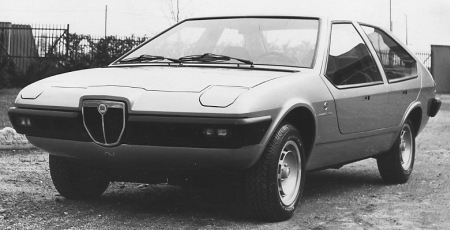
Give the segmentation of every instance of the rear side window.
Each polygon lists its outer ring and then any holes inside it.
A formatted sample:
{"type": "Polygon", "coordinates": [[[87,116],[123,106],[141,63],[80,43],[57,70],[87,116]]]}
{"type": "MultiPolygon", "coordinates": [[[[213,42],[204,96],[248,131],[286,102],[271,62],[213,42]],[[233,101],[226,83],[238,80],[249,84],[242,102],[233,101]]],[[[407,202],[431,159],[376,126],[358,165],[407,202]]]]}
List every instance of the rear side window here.
{"type": "Polygon", "coordinates": [[[327,78],[336,86],[346,86],[355,87],[360,85],[377,84],[382,83],[381,76],[372,56],[363,40],[352,24],[333,24],[332,27],[330,48],[329,49],[328,63],[326,73],[327,78]]]}
{"type": "Polygon", "coordinates": [[[409,78],[413,78],[417,76],[417,65],[414,59],[406,50],[383,31],[369,26],[361,26],[367,35],[375,50],[377,55],[381,62],[385,72],[387,78],[389,82],[393,82],[401,80],[405,80],[409,78]]]}

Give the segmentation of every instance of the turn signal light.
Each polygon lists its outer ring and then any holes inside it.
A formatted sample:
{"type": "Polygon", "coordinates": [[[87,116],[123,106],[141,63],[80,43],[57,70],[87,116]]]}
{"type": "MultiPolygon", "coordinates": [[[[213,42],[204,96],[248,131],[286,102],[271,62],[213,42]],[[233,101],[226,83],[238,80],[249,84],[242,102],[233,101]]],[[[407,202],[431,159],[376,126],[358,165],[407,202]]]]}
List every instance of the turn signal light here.
{"type": "Polygon", "coordinates": [[[204,128],[203,131],[203,135],[206,137],[219,137],[223,138],[231,136],[230,135],[230,131],[228,129],[224,128],[218,128],[220,129],[212,128],[204,128]]]}
{"type": "Polygon", "coordinates": [[[221,137],[225,137],[228,136],[228,130],[226,129],[217,129],[217,136],[221,137]]]}

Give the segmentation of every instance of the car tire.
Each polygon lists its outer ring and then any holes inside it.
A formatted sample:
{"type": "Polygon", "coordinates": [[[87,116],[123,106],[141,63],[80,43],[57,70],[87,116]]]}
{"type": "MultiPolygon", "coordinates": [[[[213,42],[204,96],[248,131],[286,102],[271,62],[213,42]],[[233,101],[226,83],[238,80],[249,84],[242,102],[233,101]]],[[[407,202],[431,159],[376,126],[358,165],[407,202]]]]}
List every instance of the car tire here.
{"type": "Polygon", "coordinates": [[[68,199],[81,199],[96,198],[103,194],[109,185],[110,182],[102,172],[95,169],[84,166],[73,160],[68,158],[53,155],[49,155],[49,162],[51,178],[56,189],[61,195],[68,199]]]}
{"type": "Polygon", "coordinates": [[[247,198],[253,215],[266,221],[280,221],[288,219],[292,216],[301,197],[305,182],[305,154],[300,134],[294,126],[287,123],[281,125],[272,137],[260,158],[256,164],[246,172],[245,179],[247,198]]]}
{"type": "Polygon", "coordinates": [[[379,171],[384,182],[391,184],[401,184],[407,182],[412,172],[414,164],[415,152],[415,134],[413,128],[412,122],[408,118],[404,123],[398,136],[394,144],[388,152],[384,154],[377,158],[377,163],[379,171]]]}

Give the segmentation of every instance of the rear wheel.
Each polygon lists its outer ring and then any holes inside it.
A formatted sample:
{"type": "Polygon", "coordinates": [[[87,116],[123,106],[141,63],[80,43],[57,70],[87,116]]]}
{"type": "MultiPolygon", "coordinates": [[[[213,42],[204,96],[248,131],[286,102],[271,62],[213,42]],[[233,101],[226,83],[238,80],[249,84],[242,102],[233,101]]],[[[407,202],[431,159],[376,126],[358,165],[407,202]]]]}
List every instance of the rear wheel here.
{"type": "Polygon", "coordinates": [[[53,183],[58,192],[63,196],[69,199],[73,199],[94,198],[102,195],[109,185],[110,182],[102,172],[82,165],[77,162],[67,158],[53,155],[49,155],[49,160],[50,172],[53,183]]]}
{"type": "Polygon", "coordinates": [[[268,221],[281,221],[290,218],[293,214],[303,191],[305,180],[305,172],[304,151],[300,134],[295,127],[289,124],[285,124],[280,127],[272,138],[259,160],[246,174],[246,186],[247,198],[253,214],[268,221]]]}
{"type": "Polygon", "coordinates": [[[409,119],[404,123],[395,143],[389,151],[378,158],[377,161],[378,168],[382,178],[386,183],[399,184],[407,182],[412,172],[414,164],[415,152],[415,136],[412,123],[409,119]]]}

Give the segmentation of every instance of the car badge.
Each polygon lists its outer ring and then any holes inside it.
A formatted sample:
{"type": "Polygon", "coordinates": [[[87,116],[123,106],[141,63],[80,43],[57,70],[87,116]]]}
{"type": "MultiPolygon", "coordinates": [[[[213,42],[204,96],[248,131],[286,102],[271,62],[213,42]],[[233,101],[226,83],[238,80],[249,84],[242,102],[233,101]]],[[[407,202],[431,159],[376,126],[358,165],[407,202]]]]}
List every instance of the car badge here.
{"type": "Polygon", "coordinates": [[[102,104],[99,104],[97,108],[99,113],[102,115],[103,115],[107,112],[108,108],[106,104],[100,103],[102,104]]]}

